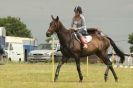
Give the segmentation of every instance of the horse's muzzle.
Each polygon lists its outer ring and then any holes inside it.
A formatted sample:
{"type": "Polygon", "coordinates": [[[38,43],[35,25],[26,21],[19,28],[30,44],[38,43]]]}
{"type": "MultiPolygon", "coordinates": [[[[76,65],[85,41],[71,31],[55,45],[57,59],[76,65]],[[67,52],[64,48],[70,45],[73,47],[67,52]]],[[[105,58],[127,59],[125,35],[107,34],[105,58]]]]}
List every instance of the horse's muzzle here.
{"type": "Polygon", "coordinates": [[[49,37],[51,36],[51,33],[50,32],[46,32],[46,36],[49,37]]]}

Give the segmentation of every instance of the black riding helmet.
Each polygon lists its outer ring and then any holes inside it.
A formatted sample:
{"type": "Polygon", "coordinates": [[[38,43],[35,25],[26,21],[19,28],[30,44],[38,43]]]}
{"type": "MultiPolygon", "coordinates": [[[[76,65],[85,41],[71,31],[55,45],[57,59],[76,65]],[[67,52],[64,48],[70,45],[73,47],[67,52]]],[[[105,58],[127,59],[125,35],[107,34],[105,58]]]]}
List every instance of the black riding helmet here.
{"type": "Polygon", "coordinates": [[[82,14],[82,8],[80,6],[76,6],[74,9],[74,13],[75,12],[79,11],[80,14],[82,14]]]}

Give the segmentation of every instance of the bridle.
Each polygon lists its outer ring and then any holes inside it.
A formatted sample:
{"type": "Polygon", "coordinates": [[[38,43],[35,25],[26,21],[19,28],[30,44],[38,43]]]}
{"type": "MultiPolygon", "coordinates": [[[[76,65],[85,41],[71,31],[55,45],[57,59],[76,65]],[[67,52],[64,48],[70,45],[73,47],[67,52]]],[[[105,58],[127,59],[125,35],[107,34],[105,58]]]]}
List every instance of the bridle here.
{"type": "Polygon", "coordinates": [[[60,30],[60,24],[58,20],[58,22],[54,22],[53,20],[54,24],[53,22],[49,29],[50,34],[52,31],[52,33],[56,32],[57,33],[61,33],[60,30]],[[55,27],[52,27],[53,26],[55,27]]]}

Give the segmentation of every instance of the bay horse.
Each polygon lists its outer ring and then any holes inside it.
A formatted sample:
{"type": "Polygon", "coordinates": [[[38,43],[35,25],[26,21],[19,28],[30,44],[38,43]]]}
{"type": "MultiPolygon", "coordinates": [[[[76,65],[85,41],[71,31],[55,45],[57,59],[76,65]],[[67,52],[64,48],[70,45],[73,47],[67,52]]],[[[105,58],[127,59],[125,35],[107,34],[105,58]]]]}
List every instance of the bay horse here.
{"type": "Polygon", "coordinates": [[[115,81],[118,81],[118,78],[112,66],[111,60],[110,62],[107,52],[110,45],[114,48],[114,49],[116,53],[121,59],[120,58],[121,63],[123,63],[125,59],[124,54],[116,45],[112,39],[106,36],[101,36],[98,32],[98,31],[92,29],[91,31],[87,30],[88,32],[92,37],[92,41],[88,43],[88,48],[83,48],[81,43],[76,38],[74,34],[75,31],[71,29],[69,29],[69,30],[65,28],[61,21],[60,22],[58,15],[55,19],[52,15],[51,18],[52,16],[52,22],[51,22],[49,27],[46,33],[46,36],[49,37],[54,33],[56,33],[58,37],[61,46],[60,48],[63,55],[61,60],[58,65],[55,74],[54,80],[55,82],[58,78],[59,72],[61,67],[65,62],[67,60],[72,57],[73,58],[74,58],[76,63],[77,69],[79,76],[80,82],[82,82],[83,78],[80,68],[80,58],[85,56],[89,56],[93,54],[97,55],[107,66],[104,76],[105,83],[107,81],[108,77],[108,73],[109,69],[110,69],[114,77],[115,81]]]}

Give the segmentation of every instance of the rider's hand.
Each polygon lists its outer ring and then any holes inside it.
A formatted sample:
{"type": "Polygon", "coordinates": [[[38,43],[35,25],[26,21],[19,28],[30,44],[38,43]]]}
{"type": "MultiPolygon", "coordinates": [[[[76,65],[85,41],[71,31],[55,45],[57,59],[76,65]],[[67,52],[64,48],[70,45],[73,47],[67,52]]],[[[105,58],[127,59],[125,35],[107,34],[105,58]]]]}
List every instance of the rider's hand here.
{"type": "Polygon", "coordinates": [[[78,28],[68,28],[74,31],[75,32],[79,31],[78,30],[78,28]]]}
{"type": "Polygon", "coordinates": [[[76,33],[79,29],[78,28],[74,28],[74,30],[76,33]]]}
{"type": "Polygon", "coordinates": [[[73,28],[75,30],[79,30],[77,28],[73,28]]]}

